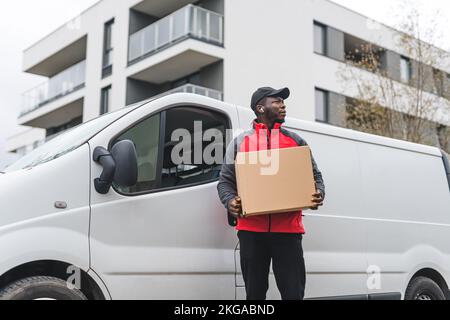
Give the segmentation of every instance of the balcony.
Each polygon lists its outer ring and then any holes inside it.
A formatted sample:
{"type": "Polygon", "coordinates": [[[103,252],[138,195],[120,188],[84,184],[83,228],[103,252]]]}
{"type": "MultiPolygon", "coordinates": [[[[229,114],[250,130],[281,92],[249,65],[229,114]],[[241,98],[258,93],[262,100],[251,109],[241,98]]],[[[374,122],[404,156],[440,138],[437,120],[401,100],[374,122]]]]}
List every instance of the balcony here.
{"type": "Polygon", "coordinates": [[[186,84],[168,91],[161,94],[156,97],[159,97],[164,96],[175,93],[191,93],[201,95],[218,100],[224,101],[223,100],[223,93],[220,91],[200,86],[192,84],[186,84]]]}
{"type": "MultiPolygon", "coordinates": [[[[154,72],[149,71],[138,76],[127,77],[127,91],[126,104],[128,105],[157,96],[178,92],[195,93],[223,101],[223,62],[219,61],[200,68],[195,68],[194,72],[186,73],[178,77],[173,77],[169,69],[165,68],[158,68],[158,73],[162,75],[161,79],[155,79],[154,72]]],[[[173,61],[171,65],[180,70],[177,66],[183,62],[188,65],[190,63],[181,57],[177,57],[178,59],[173,61]]],[[[190,64],[192,65],[192,59],[190,64]]]]}
{"type": "Polygon", "coordinates": [[[37,147],[41,145],[45,139],[46,132],[42,129],[38,128],[30,128],[26,130],[9,137],[6,142],[6,150],[9,152],[13,152],[18,154],[23,155],[37,147]]]}
{"type": "Polygon", "coordinates": [[[23,94],[23,104],[19,118],[24,116],[42,107],[83,87],[85,82],[86,61],[84,60],[70,67],[51,78],[46,82],[38,86],[23,94]]]}
{"type": "Polygon", "coordinates": [[[129,39],[129,52],[128,57],[129,65],[137,62],[165,48],[188,38],[192,38],[223,47],[223,15],[217,13],[212,11],[189,4],[184,7],[131,35],[129,39]]]}

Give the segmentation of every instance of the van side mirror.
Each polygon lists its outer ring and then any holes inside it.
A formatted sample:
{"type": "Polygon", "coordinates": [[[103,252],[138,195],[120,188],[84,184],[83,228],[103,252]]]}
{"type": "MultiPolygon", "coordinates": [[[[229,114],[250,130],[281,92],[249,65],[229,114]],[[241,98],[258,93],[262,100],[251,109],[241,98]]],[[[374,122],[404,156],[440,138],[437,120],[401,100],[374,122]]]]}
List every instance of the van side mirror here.
{"type": "Polygon", "coordinates": [[[114,181],[121,186],[125,187],[129,187],[133,186],[137,183],[138,177],[138,173],[137,154],[136,149],[134,143],[130,140],[123,140],[116,143],[113,147],[111,151],[112,156],[116,164],[116,168],[114,177],[114,181]]]}
{"type": "Polygon", "coordinates": [[[135,185],[137,182],[138,176],[137,157],[137,153],[133,142],[129,140],[123,140],[116,143],[110,152],[101,146],[94,149],[93,160],[101,164],[103,169],[101,177],[94,179],[95,190],[101,194],[107,194],[113,182],[125,187],[129,187],[135,185]]]}

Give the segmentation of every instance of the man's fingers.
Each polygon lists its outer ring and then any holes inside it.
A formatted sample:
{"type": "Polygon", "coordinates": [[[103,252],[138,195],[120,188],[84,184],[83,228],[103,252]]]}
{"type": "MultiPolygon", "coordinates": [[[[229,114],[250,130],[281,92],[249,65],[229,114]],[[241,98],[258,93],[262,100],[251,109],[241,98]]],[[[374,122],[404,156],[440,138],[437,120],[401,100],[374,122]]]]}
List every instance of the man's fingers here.
{"type": "Polygon", "coordinates": [[[235,217],[239,217],[241,213],[242,209],[241,203],[240,202],[240,198],[234,198],[230,203],[229,210],[235,217]]]}
{"type": "Polygon", "coordinates": [[[238,218],[241,216],[237,213],[231,212],[230,213],[234,218],[238,218]]]}
{"type": "Polygon", "coordinates": [[[237,210],[241,208],[241,204],[239,203],[231,203],[231,208],[233,208],[237,210]]]}
{"type": "Polygon", "coordinates": [[[240,211],[238,210],[232,209],[228,210],[231,211],[229,212],[235,215],[239,215],[240,211]]]}
{"type": "Polygon", "coordinates": [[[232,207],[234,208],[232,208],[229,210],[235,213],[239,213],[240,211],[240,209],[238,208],[232,207]]]}

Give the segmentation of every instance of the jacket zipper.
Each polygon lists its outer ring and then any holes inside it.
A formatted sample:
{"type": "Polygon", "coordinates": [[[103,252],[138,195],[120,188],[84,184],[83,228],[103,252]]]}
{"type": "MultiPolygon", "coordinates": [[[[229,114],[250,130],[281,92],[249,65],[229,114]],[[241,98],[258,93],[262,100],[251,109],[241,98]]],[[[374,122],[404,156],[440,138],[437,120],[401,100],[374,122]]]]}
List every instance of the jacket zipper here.
{"type": "MultiPolygon", "coordinates": [[[[271,132],[269,128],[267,131],[266,137],[267,135],[267,142],[268,150],[271,150],[271,142],[270,140],[271,132]]],[[[271,216],[273,215],[269,215],[269,229],[268,231],[270,234],[271,230],[271,216]]]]}

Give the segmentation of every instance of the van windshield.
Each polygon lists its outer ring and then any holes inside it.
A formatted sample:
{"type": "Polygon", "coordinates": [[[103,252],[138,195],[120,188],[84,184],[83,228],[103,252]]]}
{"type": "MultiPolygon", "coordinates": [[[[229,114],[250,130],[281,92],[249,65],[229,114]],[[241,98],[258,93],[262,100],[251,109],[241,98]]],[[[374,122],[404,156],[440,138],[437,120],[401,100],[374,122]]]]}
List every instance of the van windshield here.
{"type": "Polygon", "coordinates": [[[96,134],[105,128],[113,122],[132,110],[134,106],[131,106],[102,116],[82,124],[52,139],[15,162],[9,166],[4,170],[6,173],[23,169],[34,167],[60,157],[76,149],[85,143],[96,134]]]}

